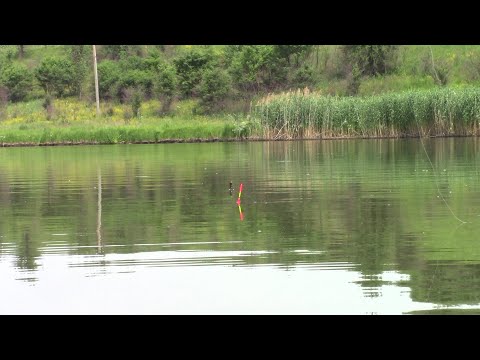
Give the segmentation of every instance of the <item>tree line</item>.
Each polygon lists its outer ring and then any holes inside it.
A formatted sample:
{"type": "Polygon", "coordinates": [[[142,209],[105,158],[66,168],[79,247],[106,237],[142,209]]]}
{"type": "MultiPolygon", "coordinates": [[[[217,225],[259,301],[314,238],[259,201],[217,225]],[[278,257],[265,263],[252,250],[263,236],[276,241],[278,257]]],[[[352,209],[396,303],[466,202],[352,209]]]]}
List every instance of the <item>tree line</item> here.
{"type": "MultiPolygon", "coordinates": [[[[314,45],[229,45],[225,46],[119,45],[100,45],[97,51],[100,98],[106,101],[137,103],[147,99],[158,98],[161,102],[161,114],[168,114],[175,99],[198,98],[197,111],[201,113],[221,112],[229,109],[234,102],[248,103],[253,97],[271,92],[306,87],[315,88],[320,76],[326,74],[331,78],[344,78],[348,85],[348,94],[356,95],[361,78],[385,74],[395,70],[398,46],[384,45],[350,45],[340,46],[333,66],[328,69],[321,64],[325,59],[322,48],[314,45]]],[[[65,45],[60,53],[45,56],[35,63],[22,61],[28,57],[28,45],[0,48],[0,101],[18,102],[37,97],[47,98],[73,96],[92,101],[94,95],[91,45],[65,45]]]]}

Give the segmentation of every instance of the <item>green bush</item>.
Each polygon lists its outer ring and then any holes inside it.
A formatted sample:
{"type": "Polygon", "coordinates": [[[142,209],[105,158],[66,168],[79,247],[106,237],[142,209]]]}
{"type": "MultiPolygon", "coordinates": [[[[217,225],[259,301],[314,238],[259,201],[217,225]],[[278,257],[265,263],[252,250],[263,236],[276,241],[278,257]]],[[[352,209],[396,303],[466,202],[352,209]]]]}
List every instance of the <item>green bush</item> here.
{"type": "Polygon", "coordinates": [[[121,74],[118,80],[118,88],[120,92],[130,87],[141,88],[145,94],[149,97],[152,95],[154,82],[153,79],[153,73],[144,70],[136,69],[125,69],[121,74]]]}
{"type": "Polygon", "coordinates": [[[273,46],[267,45],[263,46],[257,45],[237,45],[227,47],[225,52],[226,62],[230,73],[234,82],[241,90],[248,91],[257,91],[264,87],[269,68],[269,63],[273,55],[273,46]]]}
{"type": "Polygon", "coordinates": [[[105,58],[112,60],[120,60],[132,55],[136,56],[141,55],[142,51],[140,45],[102,45],[99,50],[100,57],[105,58]]]}
{"type": "Polygon", "coordinates": [[[178,84],[181,95],[186,96],[196,95],[196,87],[201,82],[203,73],[206,69],[214,67],[215,63],[215,57],[212,51],[208,49],[199,49],[195,48],[181,55],[173,60],[179,80],[178,84]]]}
{"type": "Polygon", "coordinates": [[[108,99],[118,99],[123,103],[125,100],[125,92],[130,88],[141,88],[143,93],[148,97],[152,97],[154,86],[154,80],[155,74],[150,68],[151,64],[146,62],[138,56],[131,56],[119,62],[111,60],[105,60],[99,63],[98,68],[100,97],[108,99]]]}
{"type": "Polygon", "coordinates": [[[220,68],[216,67],[205,71],[199,86],[199,92],[201,101],[200,104],[205,112],[210,112],[214,110],[222,110],[222,101],[229,95],[231,88],[231,79],[227,72],[220,68]]]}
{"type": "Polygon", "coordinates": [[[311,86],[314,82],[314,72],[312,68],[312,67],[307,64],[306,64],[294,71],[292,78],[292,82],[295,87],[299,87],[303,88],[309,86],[311,86]]]}
{"type": "Polygon", "coordinates": [[[43,90],[48,94],[54,93],[60,97],[64,95],[68,95],[72,92],[75,75],[75,69],[73,63],[69,59],[46,57],[35,70],[35,76],[43,90]]]}
{"type": "Polygon", "coordinates": [[[21,101],[25,99],[28,93],[31,89],[33,84],[33,76],[31,72],[25,65],[21,64],[12,63],[1,70],[0,77],[0,84],[4,86],[8,91],[8,96],[11,101],[21,101]]]}
{"type": "Polygon", "coordinates": [[[2,49],[1,55],[3,59],[9,62],[15,59],[18,55],[18,49],[16,45],[2,45],[2,49]]]}
{"type": "Polygon", "coordinates": [[[131,103],[132,112],[134,117],[138,117],[140,116],[140,112],[142,100],[142,95],[140,91],[141,90],[136,89],[133,94],[132,98],[131,103]]]}
{"type": "Polygon", "coordinates": [[[171,104],[176,94],[177,84],[178,82],[176,73],[175,68],[171,65],[167,63],[160,63],[158,69],[157,76],[155,80],[155,88],[158,95],[162,104],[161,113],[164,114],[169,113],[171,104]]]}
{"type": "Polygon", "coordinates": [[[89,61],[92,55],[90,50],[91,46],[83,45],[72,45],[67,47],[67,52],[68,52],[74,68],[72,86],[72,90],[74,94],[80,96],[84,87],[84,84],[89,67],[89,61]]]}
{"type": "Polygon", "coordinates": [[[111,60],[104,60],[98,64],[97,71],[98,69],[99,87],[99,94],[101,98],[108,99],[112,99],[118,97],[118,83],[121,77],[122,72],[119,63],[111,60]]]}
{"type": "Polygon", "coordinates": [[[390,45],[346,45],[341,47],[350,68],[357,68],[361,75],[368,76],[382,74],[386,74],[394,70],[396,66],[396,61],[398,53],[398,46],[390,45]]]}
{"type": "Polygon", "coordinates": [[[309,54],[313,51],[314,47],[313,45],[273,45],[273,54],[275,58],[281,59],[285,59],[289,66],[294,66],[299,67],[309,54]]]}
{"type": "Polygon", "coordinates": [[[313,84],[313,70],[308,73],[308,66],[304,63],[314,47],[305,45],[236,45],[234,46],[228,46],[225,50],[225,56],[226,64],[235,84],[240,90],[248,92],[255,91],[272,91],[276,89],[286,88],[292,85],[298,87],[298,80],[304,86],[313,84]]]}

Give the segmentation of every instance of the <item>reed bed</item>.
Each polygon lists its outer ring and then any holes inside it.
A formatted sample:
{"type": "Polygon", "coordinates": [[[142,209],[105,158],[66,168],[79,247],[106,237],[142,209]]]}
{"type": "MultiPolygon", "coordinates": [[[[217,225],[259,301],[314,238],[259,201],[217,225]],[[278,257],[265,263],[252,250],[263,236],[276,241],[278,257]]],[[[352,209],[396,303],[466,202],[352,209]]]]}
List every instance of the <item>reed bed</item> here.
{"type": "Polygon", "coordinates": [[[429,90],[416,90],[365,97],[343,97],[326,95],[316,92],[311,92],[307,89],[267,95],[252,106],[251,115],[261,126],[264,138],[273,139],[314,138],[375,137],[459,136],[480,135],[480,87],[465,87],[463,88],[437,88],[429,90]]]}

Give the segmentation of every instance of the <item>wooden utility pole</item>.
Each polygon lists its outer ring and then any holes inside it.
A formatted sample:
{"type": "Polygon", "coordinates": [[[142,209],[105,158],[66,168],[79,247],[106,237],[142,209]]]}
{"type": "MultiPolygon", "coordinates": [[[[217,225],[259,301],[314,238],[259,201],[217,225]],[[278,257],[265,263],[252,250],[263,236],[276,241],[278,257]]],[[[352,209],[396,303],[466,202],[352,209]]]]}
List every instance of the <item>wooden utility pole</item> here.
{"type": "Polygon", "coordinates": [[[102,181],[100,167],[97,166],[98,182],[98,186],[97,190],[98,194],[97,207],[97,226],[96,230],[97,238],[97,249],[98,253],[101,253],[103,244],[102,245],[101,230],[102,220],[101,222],[102,214],[102,181]]]}
{"type": "Polygon", "coordinates": [[[98,77],[97,66],[96,47],[97,46],[93,45],[93,50],[94,70],[95,83],[96,103],[96,111],[98,117],[100,114],[99,96],[98,77]]]}

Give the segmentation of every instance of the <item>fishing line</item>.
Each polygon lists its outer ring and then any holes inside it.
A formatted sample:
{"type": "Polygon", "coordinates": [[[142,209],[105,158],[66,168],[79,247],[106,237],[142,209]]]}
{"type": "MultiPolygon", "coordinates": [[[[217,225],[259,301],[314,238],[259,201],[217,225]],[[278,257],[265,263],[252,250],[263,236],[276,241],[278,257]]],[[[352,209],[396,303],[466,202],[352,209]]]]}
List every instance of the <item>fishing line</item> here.
{"type": "MultiPolygon", "coordinates": [[[[437,179],[437,175],[435,171],[435,169],[427,152],[421,136],[420,131],[419,132],[419,137],[425,154],[431,166],[434,177],[434,179],[438,194],[445,204],[455,219],[464,224],[468,222],[464,221],[457,217],[447,202],[440,190],[437,179]]],[[[417,126],[419,125],[418,122],[418,118],[417,121],[417,126]]],[[[418,130],[420,130],[420,127],[418,127],[418,130]]]]}

